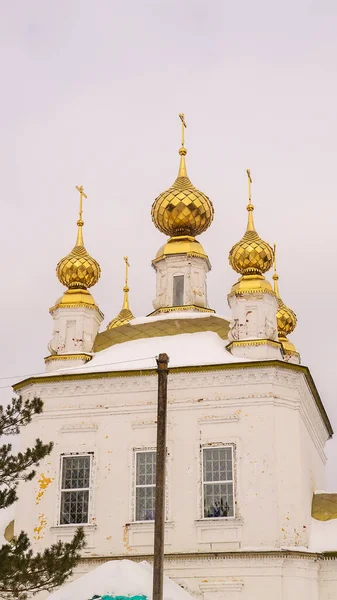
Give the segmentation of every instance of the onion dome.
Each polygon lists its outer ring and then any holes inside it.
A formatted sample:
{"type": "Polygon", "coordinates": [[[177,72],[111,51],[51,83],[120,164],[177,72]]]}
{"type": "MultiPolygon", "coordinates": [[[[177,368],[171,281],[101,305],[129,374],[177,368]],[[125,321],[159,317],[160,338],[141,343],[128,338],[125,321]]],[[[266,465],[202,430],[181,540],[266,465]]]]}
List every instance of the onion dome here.
{"type": "MultiPolygon", "coordinates": [[[[274,291],[278,299],[279,307],[276,315],[279,338],[282,339],[286,339],[288,335],[293,332],[297,324],[297,319],[296,315],[293,310],[286,306],[280,296],[279,292],[278,281],[279,277],[276,271],[276,258],[274,258],[274,271],[273,277],[274,283],[274,291]]],[[[276,247],[274,244],[274,257],[276,256],[276,247]]]]}
{"type": "Polygon", "coordinates": [[[246,231],[242,239],[231,248],[229,255],[229,262],[232,268],[237,272],[245,276],[250,275],[261,275],[271,268],[273,261],[273,251],[269,244],[260,238],[255,229],[253,218],[253,213],[254,207],[251,202],[251,194],[250,185],[252,181],[249,170],[247,170],[249,195],[249,202],[247,206],[248,216],[248,222],[246,231]]]}
{"type": "Polygon", "coordinates": [[[157,197],[152,206],[151,213],[152,219],[156,227],[163,233],[169,236],[195,236],[204,232],[210,225],[214,216],[214,210],[211,200],[202,192],[193,186],[187,174],[185,159],[187,151],[184,145],[184,129],[186,126],[184,119],[184,115],[179,115],[182,122],[182,146],[179,151],[181,157],[178,175],[172,186],[157,197]]]}
{"type": "Polygon", "coordinates": [[[108,330],[124,325],[125,325],[135,318],[129,307],[129,300],[128,295],[129,291],[128,282],[128,270],[129,266],[128,257],[124,257],[124,259],[126,266],[125,284],[123,288],[124,295],[124,299],[122,309],[114,319],[108,324],[107,329],[108,330]]]}
{"type": "Polygon", "coordinates": [[[60,260],[56,268],[57,276],[60,282],[70,290],[80,289],[85,290],[96,284],[100,277],[101,271],[99,263],[92,257],[89,254],[84,246],[82,229],[84,224],[82,217],[82,196],[87,197],[84,193],[82,185],[77,188],[80,193],[80,206],[79,219],[77,222],[78,230],[76,244],[69,254],[60,260]]]}

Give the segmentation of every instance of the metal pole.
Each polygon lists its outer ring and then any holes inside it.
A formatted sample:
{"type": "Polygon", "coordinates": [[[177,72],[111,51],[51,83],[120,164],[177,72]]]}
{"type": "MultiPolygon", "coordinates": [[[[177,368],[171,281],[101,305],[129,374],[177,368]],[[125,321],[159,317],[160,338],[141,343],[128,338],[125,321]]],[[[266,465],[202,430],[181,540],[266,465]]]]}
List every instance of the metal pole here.
{"type": "Polygon", "coordinates": [[[167,408],[167,387],[168,367],[169,357],[165,354],[160,354],[157,360],[158,386],[157,428],[156,480],[155,513],[154,546],[153,579],[153,595],[152,600],[163,600],[163,576],[164,554],[164,537],[165,515],[165,473],[166,451],[166,430],[167,408]]]}

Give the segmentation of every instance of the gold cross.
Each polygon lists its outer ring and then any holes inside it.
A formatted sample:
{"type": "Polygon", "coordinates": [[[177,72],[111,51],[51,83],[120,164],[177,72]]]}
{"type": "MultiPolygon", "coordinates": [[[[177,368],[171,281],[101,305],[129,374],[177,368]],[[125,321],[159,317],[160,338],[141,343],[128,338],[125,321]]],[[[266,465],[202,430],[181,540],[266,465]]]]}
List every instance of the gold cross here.
{"type": "Polygon", "coordinates": [[[126,267],[125,282],[125,287],[128,287],[128,270],[130,266],[127,255],[126,257],[123,257],[125,262],[126,267]]]}
{"type": "Polygon", "coordinates": [[[250,169],[246,169],[246,171],[248,178],[248,193],[249,203],[251,203],[251,185],[252,181],[250,169]]]}
{"type": "Polygon", "coordinates": [[[82,221],[83,207],[83,197],[87,199],[87,195],[84,193],[84,189],[83,186],[75,186],[78,191],[80,194],[80,202],[79,217],[80,221],[82,221]]]}
{"type": "Polygon", "coordinates": [[[184,146],[184,130],[187,126],[186,121],[185,123],[184,113],[180,113],[179,116],[180,119],[182,123],[182,146],[184,146]]]}

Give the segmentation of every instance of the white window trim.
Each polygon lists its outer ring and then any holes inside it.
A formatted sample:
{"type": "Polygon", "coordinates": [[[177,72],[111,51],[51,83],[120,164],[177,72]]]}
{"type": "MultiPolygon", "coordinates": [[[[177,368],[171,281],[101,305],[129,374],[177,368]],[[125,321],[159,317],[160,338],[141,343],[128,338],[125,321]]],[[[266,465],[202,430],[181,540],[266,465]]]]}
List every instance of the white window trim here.
{"type": "Polygon", "coordinates": [[[70,452],[66,453],[60,453],[59,483],[58,488],[57,513],[56,528],[72,528],[91,526],[93,525],[92,520],[92,510],[93,488],[93,476],[94,454],[93,452],[70,452]],[[85,523],[73,523],[65,524],[61,523],[61,505],[62,491],[86,491],[87,490],[89,491],[88,506],[88,521],[85,523]],[[76,457],[79,456],[90,456],[90,463],[89,488],[77,488],[66,490],[62,490],[63,462],[63,458],[76,457]]]}
{"type": "MultiPolygon", "coordinates": [[[[149,524],[154,523],[154,520],[137,521],[135,520],[136,512],[136,454],[144,452],[157,452],[156,447],[151,447],[148,446],[144,447],[135,447],[130,449],[131,455],[131,483],[130,481],[131,488],[131,492],[129,504],[130,525],[137,524],[149,524]]],[[[166,448],[166,458],[165,481],[165,524],[170,523],[170,499],[169,495],[171,475],[170,468],[171,470],[171,454],[167,446],[166,448]]]]}
{"type": "Polygon", "coordinates": [[[201,478],[201,521],[225,521],[234,520],[238,518],[236,506],[236,485],[235,478],[236,480],[235,459],[235,445],[232,443],[209,443],[201,446],[200,458],[201,478]],[[231,448],[232,456],[233,478],[232,480],[222,481],[218,481],[207,482],[212,484],[229,483],[233,483],[233,515],[225,517],[204,517],[204,479],[203,456],[204,450],[208,449],[227,448],[231,448]]]}
{"type": "Polygon", "coordinates": [[[151,487],[156,488],[156,484],[151,484],[137,485],[136,480],[137,482],[137,455],[147,453],[157,453],[156,448],[146,448],[144,449],[136,449],[133,451],[134,457],[134,463],[133,486],[133,496],[134,500],[133,504],[134,504],[133,508],[132,521],[134,523],[154,523],[154,519],[152,520],[136,520],[137,503],[137,488],[142,487],[146,487],[150,488],[151,487]]]}

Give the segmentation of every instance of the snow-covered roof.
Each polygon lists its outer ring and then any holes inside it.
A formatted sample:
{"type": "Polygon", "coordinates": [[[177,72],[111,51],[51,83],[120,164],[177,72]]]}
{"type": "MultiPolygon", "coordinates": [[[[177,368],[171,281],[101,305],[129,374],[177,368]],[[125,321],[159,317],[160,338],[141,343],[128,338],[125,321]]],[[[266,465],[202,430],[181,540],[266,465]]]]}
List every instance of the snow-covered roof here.
{"type": "Polygon", "coordinates": [[[246,362],[246,359],[236,357],[226,350],[226,343],[216,332],[205,331],[188,334],[179,334],[172,336],[145,338],[122,343],[110,347],[95,354],[90,362],[81,367],[58,370],[57,373],[78,373],[139,370],[143,370],[156,368],[156,358],[161,352],[169,355],[169,367],[197,366],[229,363],[246,362]]]}
{"type": "Polygon", "coordinates": [[[309,550],[313,552],[322,552],[337,551],[337,519],[334,519],[326,521],[322,521],[312,518],[311,522],[311,526],[309,544],[309,550]]]}
{"type": "MultiPolygon", "coordinates": [[[[145,562],[138,563],[127,560],[119,560],[117,561],[110,561],[103,564],[72,582],[64,585],[58,590],[48,596],[48,600],[87,600],[95,596],[109,595],[112,596],[125,596],[144,595],[151,600],[152,592],[153,571],[151,566],[145,562]]],[[[167,577],[164,577],[164,600],[193,600],[192,596],[177,584],[167,577]]]]}

